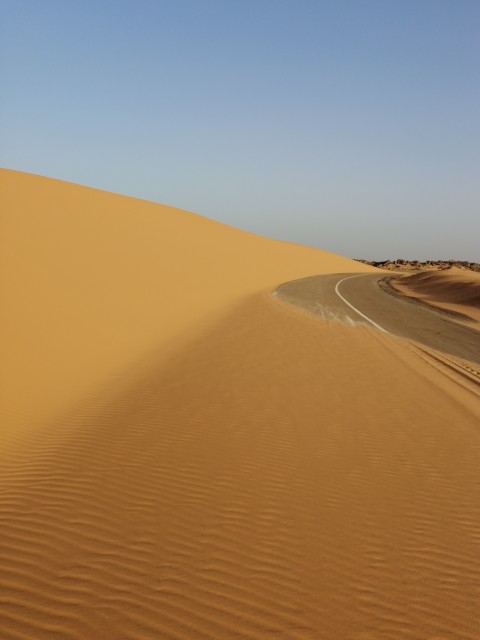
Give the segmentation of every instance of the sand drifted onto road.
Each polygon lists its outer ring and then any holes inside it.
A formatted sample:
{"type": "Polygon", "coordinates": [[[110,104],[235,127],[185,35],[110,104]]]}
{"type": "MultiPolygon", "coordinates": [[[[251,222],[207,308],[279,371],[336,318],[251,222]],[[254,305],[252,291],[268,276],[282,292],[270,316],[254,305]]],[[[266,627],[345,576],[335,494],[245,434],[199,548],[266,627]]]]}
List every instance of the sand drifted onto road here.
{"type": "Polygon", "coordinates": [[[389,282],[400,293],[419,300],[429,305],[464,315],[480,324],[480,273],[462,270],[454,267],[445,270],[421,272],[411,276],[400,278],[396,277],[390,278],[389,282]]]}
{"type": "Polygon", "coordinates": [[[317,273],[353,272],[365,266],[331,254],[259,238],[182,211],[15,172],[2,172],[3,257],[4,341],[4,387],[0,481],[0,638],[4,639],[312,638],[370,640],[381,638],[436,639],[479,638],[480,618],[480,411],[476,386],[409,343],[368,328],[321,320],[270,295],[279,283],[317,273]]]}

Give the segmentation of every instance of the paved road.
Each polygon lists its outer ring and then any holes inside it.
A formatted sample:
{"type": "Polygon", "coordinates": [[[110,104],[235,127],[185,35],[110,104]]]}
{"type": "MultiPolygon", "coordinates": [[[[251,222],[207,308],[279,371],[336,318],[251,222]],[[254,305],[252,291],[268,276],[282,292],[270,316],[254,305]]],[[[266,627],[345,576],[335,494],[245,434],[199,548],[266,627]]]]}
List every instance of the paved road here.
{"type": "Polygon", "coordinates": [[[384,274],[334,274],[311,277],[282,284],[276,291],[276,295],[289,302],[327,318],[335,319],[352,324],[360,322],[373,324],[377,329],[413,340],[448,354],[480,364],[480,332],[476,330],[457,323],[445,313],[429,309],[417,303],[406,300],[388,293],[379,287],[379,281],[385,278],[384,274]]]}

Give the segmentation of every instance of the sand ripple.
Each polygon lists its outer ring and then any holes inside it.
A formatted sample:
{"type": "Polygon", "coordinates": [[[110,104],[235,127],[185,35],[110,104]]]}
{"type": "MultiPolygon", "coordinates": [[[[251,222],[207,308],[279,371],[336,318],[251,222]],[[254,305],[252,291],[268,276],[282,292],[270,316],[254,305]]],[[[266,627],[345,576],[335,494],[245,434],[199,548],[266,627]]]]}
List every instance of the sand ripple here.
{"type": "Polygon", "coordinates": [[[59,638],[146,639],[226,638],[479,639],[480,620],[480,526],[478,398],[461,385],[455,385],[423,357],[416,356],[406,344],[363,327],[351,328],[314,319],[262,294],[243,304],[209,332],[162,367],[151,361],[83,402],[45,427],[43,439],[32,443],[28,454],[9,459],[8,473],[3,473],[0,498],[1,639],[59,638]]]}

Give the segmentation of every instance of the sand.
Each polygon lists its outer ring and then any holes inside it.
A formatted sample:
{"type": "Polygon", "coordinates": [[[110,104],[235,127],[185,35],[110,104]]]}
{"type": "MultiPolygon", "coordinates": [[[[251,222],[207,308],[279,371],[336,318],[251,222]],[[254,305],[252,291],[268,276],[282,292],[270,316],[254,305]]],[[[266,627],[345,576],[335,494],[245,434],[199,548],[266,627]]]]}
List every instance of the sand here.
{"type": "Polygon", "coordinates": [[[270,293],[281,282],[318,273],[365,271],[365,266],[329,253],[260,238],[183,211],[26,174],[1,171],[2,221],[3,381],[0,482],[0,637],[5,639],[312,638],[371,640],[379,638],[480,638],[480,441],[477,373],[466,364],[445,362],[411,344],[368,328],[324,321],[274,298],[270,293]]]}
{"type": "MultiPolygon", "coordinates": [[[[392,278],[389,283],[399,292],[405,295],[418,300],[425,304],[464,316],[477,325],[480,323],[480,273],[464,270],[454,267],[438,271],[423,272],[404,278],[392,278]]],[[[462,321],[461,316],[456,319],[462,321]]]]}

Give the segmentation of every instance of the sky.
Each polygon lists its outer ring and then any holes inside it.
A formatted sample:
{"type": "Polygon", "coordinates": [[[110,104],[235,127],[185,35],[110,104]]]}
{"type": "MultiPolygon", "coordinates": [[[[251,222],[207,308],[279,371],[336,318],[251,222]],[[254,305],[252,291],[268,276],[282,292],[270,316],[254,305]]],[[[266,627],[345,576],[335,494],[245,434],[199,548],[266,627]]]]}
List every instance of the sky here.
{"type": "Polygon", "coordinates": [[[352,257],[372,259],[456,259],[480,262],[480,1],[469,0],[0,0],[0,165],[183,208],[267,237],[302,243],[352,257]]]}

